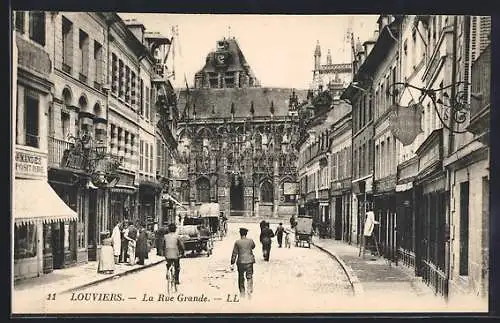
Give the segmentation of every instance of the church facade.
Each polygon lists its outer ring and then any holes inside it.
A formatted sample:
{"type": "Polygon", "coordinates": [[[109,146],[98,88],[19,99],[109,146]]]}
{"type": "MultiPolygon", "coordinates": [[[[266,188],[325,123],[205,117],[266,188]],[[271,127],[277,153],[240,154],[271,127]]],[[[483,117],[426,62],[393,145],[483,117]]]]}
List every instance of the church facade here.
{"type": "Polygon", "coordinates": [[[214,202],[219,203],[221,211],[230,216],[281,217],[286,218],[297,212],[297,154],[295,150],[295,143],[298,138],[298,108],[306,101],[307,91],[279,88],[261,87],[245,58],[235,37],[217,41],[216,49],[207,55],[204,67],[195,75],[194,88],[186,88],[179,92],[179,109],[184,111],[178,124],[179,154],[180,158],[177,169],[181,169],[176,180],[175,195],[191,214],[195,214],[202,203],[214,202]]]}

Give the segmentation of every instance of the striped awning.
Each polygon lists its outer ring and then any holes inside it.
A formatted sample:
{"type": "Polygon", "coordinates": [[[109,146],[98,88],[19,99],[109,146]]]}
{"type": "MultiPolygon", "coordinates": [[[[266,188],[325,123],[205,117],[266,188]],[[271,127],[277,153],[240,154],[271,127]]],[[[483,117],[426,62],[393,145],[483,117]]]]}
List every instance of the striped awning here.
{"type": "Polygon", "coordinates": [[[42,180],[15,179],[14,184],[13,217],[16,225],[43,223],[49,223],[67,221],[74,221],[78,220],[78,216],[76,212],[71,209],[57,194],[47,182],[42,180]]]}

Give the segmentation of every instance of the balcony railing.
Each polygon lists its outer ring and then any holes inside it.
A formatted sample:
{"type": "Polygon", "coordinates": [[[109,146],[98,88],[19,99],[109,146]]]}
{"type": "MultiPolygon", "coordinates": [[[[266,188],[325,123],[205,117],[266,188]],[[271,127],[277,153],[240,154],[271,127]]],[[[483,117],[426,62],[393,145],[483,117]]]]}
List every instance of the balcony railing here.
{"type": "Polygon", "coordinates": [[[70,149],[72,143],[68,141],[51,137],[49,135],[48,142],[48,162],[49,166],[60,166],[64,153],[65,150],[70,149]]]}

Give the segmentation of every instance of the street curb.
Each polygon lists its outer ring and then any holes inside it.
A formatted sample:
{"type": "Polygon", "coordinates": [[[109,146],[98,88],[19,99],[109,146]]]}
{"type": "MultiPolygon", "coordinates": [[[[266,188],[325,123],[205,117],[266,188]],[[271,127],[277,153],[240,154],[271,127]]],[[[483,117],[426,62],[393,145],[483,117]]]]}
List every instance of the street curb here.
{"type": "Polygon", "coordinates": [[[161,260],[151,263],[150,264],[138,267],[120,273],[116,273],[102,278],[97,280],[74,287],[71,288],[60,292],[61,294],[68,293],[81,289],[92,286],[117,277],[124,276],[125,276],[132,273],[157,265],[165,261],[165,259],[161,259],[161,260]]]}
{"type": "Polygon", "coordinates": [[[336,254],[335,253],[324,248],[320,246],[313,242],[312,241],[312,245],[313,245],[322,251],[326,253],[336,260],[339,263],[346,274],[351,285],[352,285],[354,294],[356,296],[362,295],[364,292],[361,283],[350,267],[336,254]]]}

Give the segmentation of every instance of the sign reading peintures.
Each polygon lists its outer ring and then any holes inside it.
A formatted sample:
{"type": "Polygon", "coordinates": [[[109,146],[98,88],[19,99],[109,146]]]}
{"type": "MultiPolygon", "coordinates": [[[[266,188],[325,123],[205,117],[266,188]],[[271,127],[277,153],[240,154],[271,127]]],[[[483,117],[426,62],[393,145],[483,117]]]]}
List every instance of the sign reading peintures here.
{"type": "Polygon", "coordinates": [[[39,153],[24,149],[16,146],[15,160],[15,164],[16,168],[15,173],[16,177],[36,178],[47,177],[47,157],[39,153]]]}

